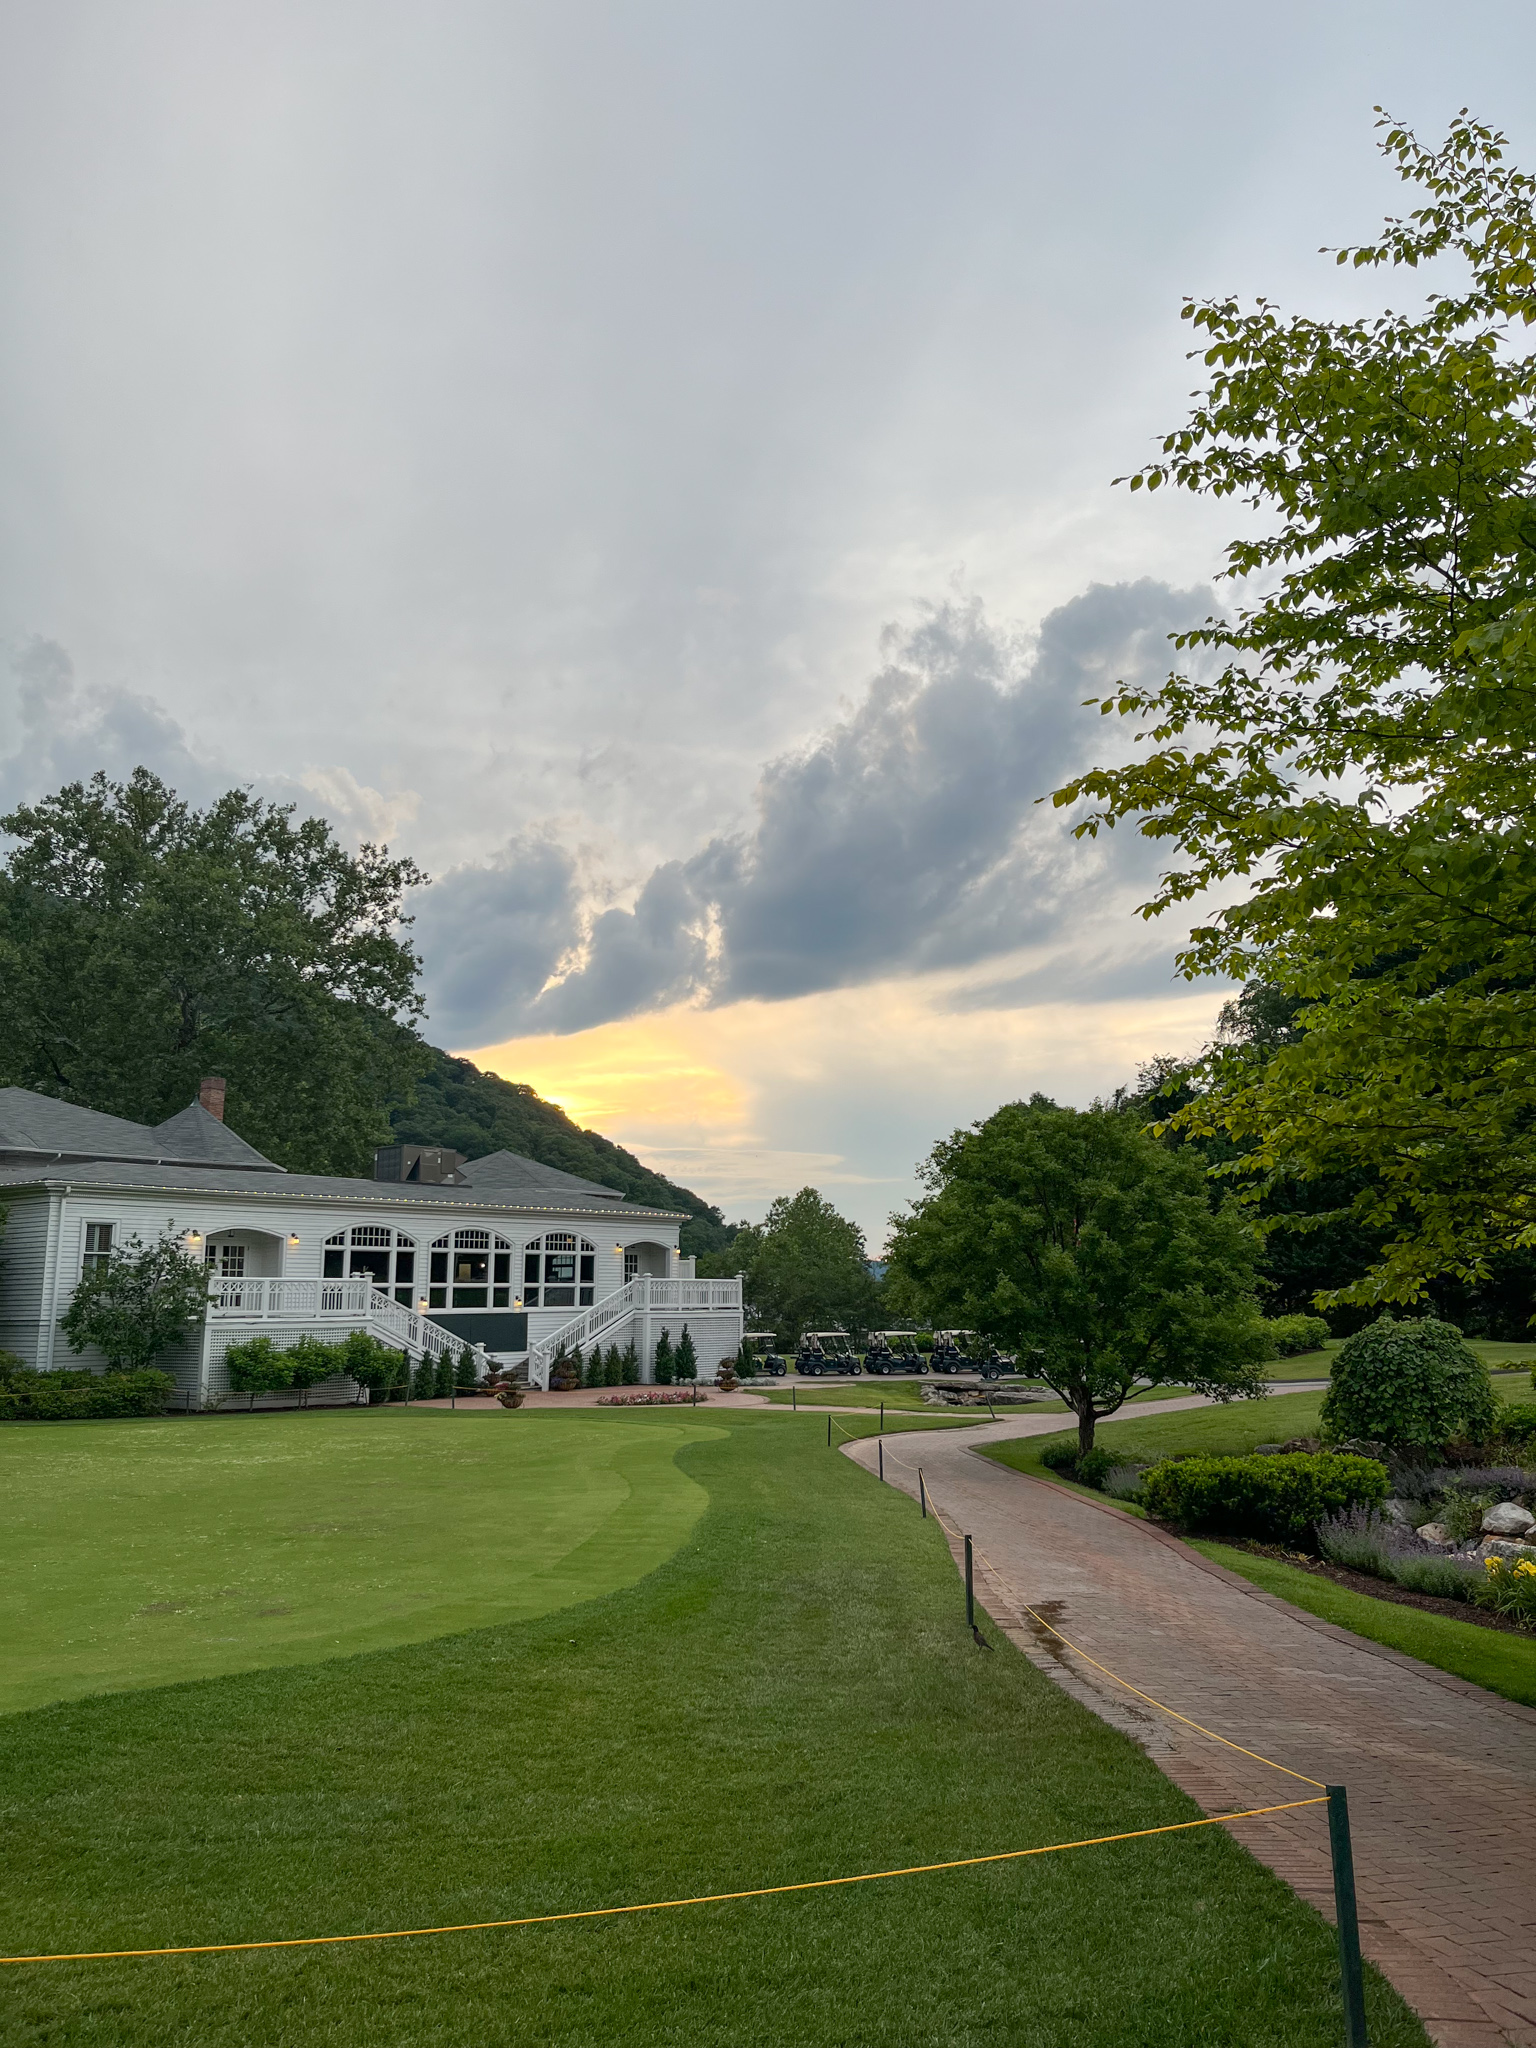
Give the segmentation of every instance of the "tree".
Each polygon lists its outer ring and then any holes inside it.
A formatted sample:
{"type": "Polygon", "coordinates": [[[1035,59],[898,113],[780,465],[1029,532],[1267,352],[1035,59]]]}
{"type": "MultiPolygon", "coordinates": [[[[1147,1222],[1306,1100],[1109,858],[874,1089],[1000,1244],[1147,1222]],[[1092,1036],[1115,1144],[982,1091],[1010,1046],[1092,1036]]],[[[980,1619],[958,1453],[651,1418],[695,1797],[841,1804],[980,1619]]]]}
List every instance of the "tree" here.
{"type": "Polygon", "coordinates": [[[156,1356],[182,1341],[206,1316],[209,1275],[203,1261],[190,1253],[180,1238],[165,1232],[147,1247],[137,1236],[112,1250],[83,1273],[60,1325],[76,1354],[93,1345],[104,1353],[111,1372],[146,1368],[156,1356]]]}
{"type": "Polygon", "coordinates": [[[1492,1434],[1499,1405],[1485,1367],[1455,1327],[1430,1317],[1403,1323],[1385,1315],[1349,1339],[1338,1353],[1320,1415],[1325,1433],[1336,1439],[1363,1438],[1424,1456],[1437,1455],[1458,1435],[1480,1442],[1492,1434]]]}
{"type": "Polygon", "coordinates": [[[918,1173],[929,1191],[908,1214],[893,1218],[889,1259],[937,1325],[971,1328],[1019,1356],[1021,1366],[1044,1380],[1078,1417],[1080,1456],[1092,1449],[1097,1420],[1116,1411],[1138,1383],[1179,1383],[1221,1399],[1263,1392],[1261,1367],[1269,1349],[1253,1294],[1257,1250],[1254,1228],[1228,1205],[1212,1210],[1204,1168],[1190,1152],[1165,1148],[1131,1120],[1101,1105],[1080,1113],[1036,1095],[940,1142],[918,1173]]]}
{"type": "Polygon", "coordinates": [[[1142,912],[1154,916],[1209,889],[1246,892],[1195,928],[1181,957],[1184,972],[1261,981],[1294,1006],[1288,1043],[1216,1045],[1201,1064],[1199,1097],[1174,1119],[1186,1131],[1224,1133],[1240,1150],[1227,1170],[1253,1200],[1280,1184],[1357,1177],[1343,1211],[1382,1245],[1367,1275],[1327,1299],[1414,1300],[1436,1273],[1481,1278],[1494,1254],[1536,1242],[1536,856],[1529,831],[1536,785],[1536,358],[1513,340],[1536,319],[1536,179],[1504,163],[1504,139],[1462,114],[1438,151],[1384,119],[1383,153],[1423,201],[1371,243],[1334,252],[1341,265],[1413,269],[1447,258],[1452,274],[1419,312],[1332,323],[1224,300],[1185,304],[1212,378],[1191,416],[1130,485],[1238,497],[1263,515],[1256,534],[1228,546],[1225,575],[1264,593],[1174,639],[1195,660],[1157,689],[1118,688],[1099,708],[1138,721],[1150,746],[1127,766],[1094,769],[1054,793],[1057,804],[1093,800],[1080,832],[1130,820],[1180,856],[1142,912]]]}
{"type": "Polygon", "coordinates": [[[745,1272],[745,1293],[754,1317],[777,1332],[781,1342],[793,1347],[806,1328],[844,1327],[859,1333],[873,1321],[881,1290],[869,1271],[863,1232],[809,1186],[792,1197],[776,1197],[762,1226],[741,1225],[730,1248],[699,1262],[700,1273],[718,1277],[745,1272]]]}
{"type": "Polygon", "coordinates": [[[137,1121],[155,1123],[188,1105],[205,1074],[226,1075],[230,1126],[292,1170],[345,1173],[368,1170],[373,1145],[388,1138],[385,1104],[408,1090],[425,1057],[416,1033],[418,959],[403,937],[402,893],[425,878],[414,865],[370,844],[349,856],[325,824],[235,789],[199,812],[142,767],[123,784],[99,775],[0,818],[0,827],[18,842],[0,868],[0,1084],[16,1084],[137,1121]]]}
{"type": "Polygon", "coordinates": [[[695,1343],[685,1322],[675,1353],[674,1364],[675,1380],[680,1383],[691,1383],[697,1380],[697,1357],[695,1343]]]}
{"type": "Polygon", "coordinates": [[[460,1348],[455,1369],[455,1384],[460,1391],[473,1390],[477,1387],[478,1377],[475,1353],[467,1343],[460,1348]]]}
{"type": "Polygon", "coordinates": [[[632,1336],[627,1342],[621,1357],[620,1366],[620,1384],[627,1386],[640,1384],[640,1364],[637,1348],[632,1336]]]}
{"type": "Polygon", "coordinates": [[[675,1371],[674,1353],[669,1331],[664,1326],[657,1340],[654,1353],[653,1371],[654,1383],[664,1386],[673,1384],[675,1371]]]}

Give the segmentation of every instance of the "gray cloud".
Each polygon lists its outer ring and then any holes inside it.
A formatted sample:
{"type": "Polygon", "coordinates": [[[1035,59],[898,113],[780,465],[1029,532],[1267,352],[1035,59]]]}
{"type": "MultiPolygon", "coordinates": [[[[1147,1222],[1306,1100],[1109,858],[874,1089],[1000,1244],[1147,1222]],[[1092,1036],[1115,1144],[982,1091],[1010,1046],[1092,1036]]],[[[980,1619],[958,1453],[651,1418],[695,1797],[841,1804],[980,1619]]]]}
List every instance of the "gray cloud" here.
{"type": "Polygon", "coordinates": [[[1210,595],[1147,581],[1092,589],[1048,615],[1034,644],[989,622],[979,600],[937,606],[913,631],[885,635],[885,663],[852,713],[811,745],[770,762],[760,778],[753,829],[714,839],[691,858],[657,866],[631,908],[600,911],[567,971],[559,966],[576,936],[569,870],[556,891],[547,844],[529,872],[511,847],[494,869],[460,868],[432,891],[421,921],[433,1014],[461,1043],[532,1030],[573,1031],[680,1000],[782,999],[895,974],[966,966],[1058,937],[1081,918],[1090,877],[1148,868],[1150,851],[1132,835],[1098,848],[1078,848],[1059,815],[1035,803],[1106,737],[1102,723],[1081,702],[1116,680],[1162,673],[1169,631],[1205,613],[1210,595]],[[496,935],[505,923],[512,937],[506,965],[496,935]]]}
{"type": "Polygon", "coordinates": [[[6,651],[0,670],[0,811],[74,781],[87,779],[99,769],[118,779],[144,762],[191,800],[204,800],[225,784],[190,749],[182,729],[153,701],[128,691],[87,688],[77,679],[68,651],[50,640],[35,638],[6,651]]]}

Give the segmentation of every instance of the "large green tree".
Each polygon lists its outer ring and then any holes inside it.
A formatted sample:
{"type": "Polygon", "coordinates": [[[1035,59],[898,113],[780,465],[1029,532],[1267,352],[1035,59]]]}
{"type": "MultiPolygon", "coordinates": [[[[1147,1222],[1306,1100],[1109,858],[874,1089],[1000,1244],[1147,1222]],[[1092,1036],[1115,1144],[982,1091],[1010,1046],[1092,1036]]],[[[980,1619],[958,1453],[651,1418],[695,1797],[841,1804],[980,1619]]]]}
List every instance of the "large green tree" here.
{"type": "Polygon", "coordinates": [[[417,958],[403,935],[402,892],[424,878],[413,864],[367,844],[354,856],[337,843],[328,824],[234,789],[198,811],[142,767],[122,784],[100,775],[0,817],[0,829],[15,841],[0,867],[0,1083],[20,1085],[138,1121],[156,1123],[194,1099],[203,1074],[226,1076],[230,1126],[282,1165],[312,1172],[368,1172],[372,1146],[388,1137],[385,1104],[408,1091],[425,1058],[415,1031],[417,958]]]}
{"type": "Polygon", "coordinates": [[[935,1324],[973,1329],[1019,1356],[1020,1366],[1043,1379],[1076,1414],[1081,1452],[1092,1449],[1097,1420],[1116,1411],[1139,1383],[1179,1383],[1221,1398],[1259,1394],[1269,1346],[1254,1298],[1257,1246],[1254,1228],[1228,1204],[1213,1210],[1205,1168],[1193,1151],[1162,1146],[1131,1118],[1101,1106],[1078,1112],[1037,1095],[937,1144],[919,1174],[929,1193],[893,1223],[889,1269],[935,1324]]]}
{"type": "Polygon", "coordinates": [[[776,1333],[781,1345],[795,1346],[803,1330],[840,1327],[859,1334],[868,1327],[880,1297],[879,1285],[869,1272],[863,1231],[809,1186],[793,1196],[776,1197],[762,1226],[742,1225],[729,1248],[698,1260],[698,1272],[719,1277],[745,1273],[744,1292],[751,1316],[776,1333]]]}
{"type": "Polygon", "coordinates": [[[1384,119],[1383,151],[1420,202],[1372,243],[1334,251],[1339,264],[1411,274],[1440,261],[1445,285],[1413,311],[1326,322],[1226,299],[1185,305],[1211,379],[1188,420],[1130,485],[1239,499],[1259,516],[1225,557],[1238,601],[1176,642],[1189,659],[1158,689],[1119,688],[1100,708],[1136,722],[1146,743],[1127,765],[1094,769],[1055,793],[1059,805],[1089,798],[1088,833],[1131,819],[1177,855],[1143,913],[1153,916],[1211,891],[1228,905],[1196,926],[1181,959],[1185,973],[1261,981],[1294,1005],[1290,1043],[1219,1042],[1203,1062],[1180,1126],[1233,1140],[1229,1171],[1256,1201],[1286,1182],[1348,1184],[1351,1220],[1381,1248],[1368,1273],[1336,1299],[1414,1299],[1437,1273],[1481,1277],[1496,1254],[1536,1242],[1536,780],[1536,358],[1520,339],[1536,317],[1536,180],[1505,162],[1503,138],[1462,114],[1438,150],[1384,119]]]}

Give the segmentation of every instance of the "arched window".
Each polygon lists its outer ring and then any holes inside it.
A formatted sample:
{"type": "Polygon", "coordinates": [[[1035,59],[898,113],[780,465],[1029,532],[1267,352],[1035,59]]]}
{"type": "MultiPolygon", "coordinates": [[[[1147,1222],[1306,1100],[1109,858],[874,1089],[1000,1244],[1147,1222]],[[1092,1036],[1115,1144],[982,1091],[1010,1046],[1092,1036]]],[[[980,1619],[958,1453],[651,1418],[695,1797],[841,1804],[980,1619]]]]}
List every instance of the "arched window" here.
{"type": "Polygon", "coordinates": [[[525,1246],[523,1302],[527,1308],[589,1306],[593,1304],[595,1277],[595,1245],[568,1232],[552,1231],[525,1246]]]}
{"type": "Polygon", "coordinates": [[[428,1296],[429,1308],[507,1308],[511,1306],[512,1245],[506,1238],[476,1227],[462,1227],[433,1241],[431,1248],[428,1296]]]}
{"type": "Polygon", "coordinates": [[[415,1270],[416,1242],[413,1237],[383,1225],[361,1225],[337,1232],[326,1239],[323,1251],[323,1273],[325,1278],[368,1277],[377,1286],[387,1291],[393,1288],[394,1300],[408,1306],[416,1305],[415,1270]]]}

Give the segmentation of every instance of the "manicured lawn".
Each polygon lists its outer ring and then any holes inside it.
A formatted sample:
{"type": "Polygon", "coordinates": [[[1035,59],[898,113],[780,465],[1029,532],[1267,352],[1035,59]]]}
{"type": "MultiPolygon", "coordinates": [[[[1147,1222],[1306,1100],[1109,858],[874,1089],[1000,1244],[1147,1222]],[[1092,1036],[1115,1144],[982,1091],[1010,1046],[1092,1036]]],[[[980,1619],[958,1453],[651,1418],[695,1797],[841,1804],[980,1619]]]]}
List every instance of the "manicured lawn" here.
{"type": "Polygon", "coordinates": [[[1191,1546],[1260,1587],[1325,1620],[1522,1703],[1536,1707],[1536,1638],[1498,1632],[1445,1616],[1378,1599],[1297,1568],[1220,1542],[1194,1539],[1191,1546]]]}
{"type": "Polygon", "coordinates": [[[659,1565],[687,1537],[707,1498],[676,1464],[674,1452],[712,1426],[703,1417],[667,1415],[649,1429],[586,1430],[570,1415],[488,1414],[396,1408],[121,1423],[15,1424],[0,1428],[0,1632],[0,1711],[78,1695],[344,1655],[546,1612],[626,1585],[659,1565]]]}
{"type": "MultiPolygon", "coordinates": [[[[7,1719],[0,1761],[0,1900],[9,1952],[339,1932],[555,1911],[860,1871],[1177,1821],[1196,1811],[1141,1751],[1077,1706],[1005,1642],[981,1655],[965,1632],[953,1565],[936,1525],[825,1446],[822,1421],[718,1410],[679,1441],[672,1416],[521,1415],[506,1429],[505,1500],[540,1468],[542,1432],[657,1438],[708,1502],[683,1541],[642,1577],[560,1610],[363,1655],[66,1702],[7,1719]]],[[[1058,2048],[1332,2048],[1340,2033],[1333,1933],[1217,1828],[1007,1865],[632,1919],[341,1948],[0,1971],[0,2037],[20,2048],[256,2045],[438,2048],[438,2044],[768,2044],[1058,2048]]],[[[1418,2021],[1372,1976],[1371,2038],[1378,2048],[1425,2048],[1418,2021]]]]}

